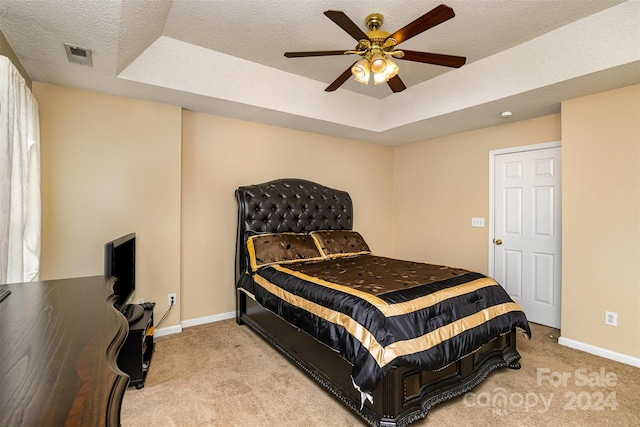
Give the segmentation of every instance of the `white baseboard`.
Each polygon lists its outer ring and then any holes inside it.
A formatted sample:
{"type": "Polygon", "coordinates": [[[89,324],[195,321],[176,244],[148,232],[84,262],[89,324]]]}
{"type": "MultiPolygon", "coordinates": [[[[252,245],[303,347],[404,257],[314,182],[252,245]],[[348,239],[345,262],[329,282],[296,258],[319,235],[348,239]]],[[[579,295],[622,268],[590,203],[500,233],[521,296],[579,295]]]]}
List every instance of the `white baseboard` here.
{"type": "Polygon", "coordinates": [[[226,320],[235,318],[237,312],[233,311],[231,312],[223,313],[215,315],[207,316],[193,319],[185,320],[180,323],[183,328],[189,327],[226,320]]]}
{"type": "Polygon", "coordinates": [[[154,332],[154,337],[158,337],[182,332],[182,326],[180,325],[174,325],[176,326],[171,326],[163,328],[157,329],[154,332]]]}
{"type": "Polygon", "coordinates": [[[235,318],[237,312],[233,311],[231,312],[223,313],[215,315],[208,316],[187,320],[182,321],[180,325],[171,326],[164,328],[156,329],[153,336],[158,337],[177,333],[181,333],[184,328],[210,323],[231,319],[235,318]]]}
{"type": "Polygon", "coordinates": [[[619,362],[640,368],[640,358],[637,358],[598,347],[563,337],[559,337],[558,344],[579,350],[602,357],[619,362]]]}

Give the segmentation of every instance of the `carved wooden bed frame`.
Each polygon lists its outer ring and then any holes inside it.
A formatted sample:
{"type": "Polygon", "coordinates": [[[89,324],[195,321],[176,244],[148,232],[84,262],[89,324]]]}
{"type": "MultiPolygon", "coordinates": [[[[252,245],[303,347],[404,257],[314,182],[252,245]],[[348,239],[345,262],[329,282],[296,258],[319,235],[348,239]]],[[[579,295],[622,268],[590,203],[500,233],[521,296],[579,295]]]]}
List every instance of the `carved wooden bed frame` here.
{"type": "Polygon", "coordinates": [[[322,229],[352,229],[353,208],[350,196],[345,192],[300,179],[283,179],[240,188],[235,192],[239,210],[236,249],[236,322],[249,327],[370,425],[381,426],[403,426],[425,417],[430,409],[437,404],[465,393],[483,381],[489,373],[498,368],[507,367],[518,370],[520,356],[516,349],[516,334],[515,330],[486,344],[479,350],[438,371],[422,371],[405,367],[393,367],[373,392],[373,405],[368,402],[360,410],[360,393],[353,387],[350,375],[352,366],[337,353],[258,304],[238,284],[253,281],[247,273],[248,257],[246,247],[247,237],[256,232],[307,232],[322,229]]]}

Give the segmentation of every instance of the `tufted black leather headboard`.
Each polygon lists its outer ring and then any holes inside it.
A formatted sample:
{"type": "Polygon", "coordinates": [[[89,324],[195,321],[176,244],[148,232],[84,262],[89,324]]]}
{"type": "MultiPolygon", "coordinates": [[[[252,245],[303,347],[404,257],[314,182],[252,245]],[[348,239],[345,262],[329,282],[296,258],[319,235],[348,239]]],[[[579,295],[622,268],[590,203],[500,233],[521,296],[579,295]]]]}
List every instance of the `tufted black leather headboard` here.
{"type": "Polygon", "coordinates": [[[243,274],[247,271],[248,259],[246,248],[246,240],[251,234],[259,232],[308,232],[316,230],[351,230],[353,226],[353,211],[351,198],[347,192],[334,189],[309,181],[300,179],[281,179],[261,184],[239,187],[235,193],[238,204],[238,220],[236,250],[236,285],[243,274]]]}

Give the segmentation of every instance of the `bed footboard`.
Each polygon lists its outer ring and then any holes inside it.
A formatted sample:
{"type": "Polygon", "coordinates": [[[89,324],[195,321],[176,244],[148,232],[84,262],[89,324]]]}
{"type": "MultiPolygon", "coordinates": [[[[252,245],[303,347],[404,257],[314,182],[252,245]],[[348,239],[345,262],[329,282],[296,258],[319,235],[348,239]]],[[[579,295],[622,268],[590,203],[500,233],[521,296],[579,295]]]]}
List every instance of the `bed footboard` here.
{"type": "Polygon", "coordinates": [[[405,426],[414,421],[424,418],[433,406],[465,393],[479,384],[495,369],[507,367],[518,368],[520,356],[516,349],[516,335],[515,330],[490,342],[477,351],[439,371],[423,371],[402,367],[395,367],[389,370],[384,379],[373,392],[374,404],[367,402],[360,411],[360,395],[350,382],[351,365],[337,353],[262,307],[238,288],[237,293],[237,322],[248,326],[267,342],[367,423],[373,426],[405,426]]]}

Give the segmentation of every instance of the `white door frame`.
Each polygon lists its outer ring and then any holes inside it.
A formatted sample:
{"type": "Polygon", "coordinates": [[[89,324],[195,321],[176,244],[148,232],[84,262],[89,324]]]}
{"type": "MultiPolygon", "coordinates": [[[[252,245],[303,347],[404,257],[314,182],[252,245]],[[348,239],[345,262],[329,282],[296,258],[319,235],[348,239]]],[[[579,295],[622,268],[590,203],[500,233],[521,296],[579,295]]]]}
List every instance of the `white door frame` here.
{"type": "Polygon", "coordinates": [[[553,141],[551,142],[543,143],[493,150],[489,151],[489,220],[488,257],[488,274],[491,278],[495,276],[494,252],[495,246],[493,240],[495,235],[494,224],[494,205],[495,201],[494,188],[494,166],[495,156],[505,154],[538,150],[561,147],[561,141],[553,141]]]}

